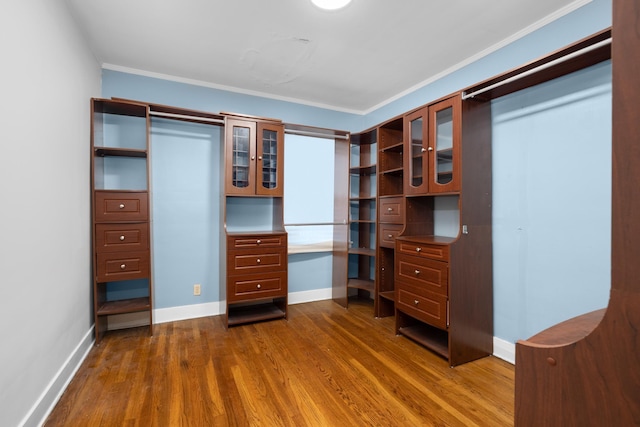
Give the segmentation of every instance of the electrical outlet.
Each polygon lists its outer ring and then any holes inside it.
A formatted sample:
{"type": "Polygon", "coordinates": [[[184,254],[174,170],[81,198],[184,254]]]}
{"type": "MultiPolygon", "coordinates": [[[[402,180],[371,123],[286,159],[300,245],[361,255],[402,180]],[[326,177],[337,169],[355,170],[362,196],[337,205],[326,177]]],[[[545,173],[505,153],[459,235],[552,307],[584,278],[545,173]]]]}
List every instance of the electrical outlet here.
{"type": "Polygon", "coordinates": [[[193,294],[196,296],[200,296],[201,294],[201,285],[199,284],[194,284],[193,290],[193,294]]]}

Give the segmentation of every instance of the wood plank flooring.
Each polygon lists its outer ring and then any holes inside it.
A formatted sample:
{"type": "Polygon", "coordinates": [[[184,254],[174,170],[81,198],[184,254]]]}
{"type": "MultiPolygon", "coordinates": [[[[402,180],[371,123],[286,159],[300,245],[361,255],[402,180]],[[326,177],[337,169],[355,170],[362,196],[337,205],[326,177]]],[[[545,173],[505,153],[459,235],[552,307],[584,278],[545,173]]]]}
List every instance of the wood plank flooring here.
{"type": "Polygon", "coordinates": [[[513,426],[514,366],[492,356],[453,368],[448,367],[446,361],[404,337],[394,336],[394,318],[373,319],[371,303],[356,299],[345,309],[329,300],[289,306],[289,320],[278,320],[235,327],[225,330],[220,316],[155,325],[153,338],[148,336],[148,327],[110,332],[91,352],[47,420],[45,426],[358,426],[513,426]]]}

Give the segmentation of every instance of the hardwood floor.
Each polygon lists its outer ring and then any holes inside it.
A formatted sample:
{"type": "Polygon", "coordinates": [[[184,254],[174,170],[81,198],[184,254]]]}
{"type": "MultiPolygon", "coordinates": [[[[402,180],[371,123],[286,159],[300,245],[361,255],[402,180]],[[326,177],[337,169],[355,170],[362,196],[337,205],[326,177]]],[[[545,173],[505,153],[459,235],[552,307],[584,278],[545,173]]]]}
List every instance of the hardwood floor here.
{"type": "Polygon", "coordinates": [[[371,303],[352,300],[347,311],[330,300],[289,306],[289,319],[233,327],[226,331],[220,316],[155,325],[153,338],[148,336],[148,327],[110,332],[91,352],[46,422],[45,426],[384,426],[513,426],[514,366],[493,356],[452,368],[442,359],[404,337],[394,336],[394,318],[373,319],[371,303]]]}

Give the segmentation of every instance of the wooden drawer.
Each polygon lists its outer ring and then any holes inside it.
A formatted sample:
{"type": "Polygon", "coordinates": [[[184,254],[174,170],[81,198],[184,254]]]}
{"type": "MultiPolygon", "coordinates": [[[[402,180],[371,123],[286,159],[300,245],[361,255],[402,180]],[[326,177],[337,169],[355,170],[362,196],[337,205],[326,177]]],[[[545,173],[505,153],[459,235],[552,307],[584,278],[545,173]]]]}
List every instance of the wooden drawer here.
{"type": "Polygon", "coordinates": [[[229,302],[235,302],[245,300],[251,300],[265,298],[283,297],[287,295],[287,273],[283,271],[270,273],[236,276],[228,278],[229,293],[228,298],[229,302]]]}
{"type": "Polygon", "coordinates": [[[408,240],[396,240],[397,244],[396,249],[398,254],[405,254],[436,260],[448,262],[449,258],[449,245],[445,244],[441,245],[410,241],[408,240]]]}
{"type": "Polygon", "coordinates": [[[443,295],[431,292],[402,284],[398,284],[396,292],[396,305],[397,309],[419,320],[441,329],[447,329],[447,297],[443,295]]]}
{"type": "Polygon", "coordinates": [[[94,214],[96,222],[138,221],[148,221],[148,196],[147,192],[124,192],[102,191],[95,191],[95,210],[94,214]]]}
{"type": "Polygon", "coordinates": [[[130,224],[117,223],[113,224],[96,224],[95,243],[95,249],[97,253],[108,252],[138,251],[149,249],[149,228],[148,223],[136,223],[130,224]]]}
{"type": "Polygon", "coordinates": [[[416,287],[420,289],[424,289],[444,296],[448,296],[448,263],[421,258],[414,256],[409,256],[404,254],[396,255],[396,264],[395,268],[396,276],[396,282],[401,281],[416,287]]]}
{"type": "Polygon", "coordinates": [[[379,198],[379,223],[396,223],[403,224],[405,216],[405,201],[403,197],[392,197],[388,198],[379,198]]]}
{"type": "Polygon", "coordinates": [[[227,271],[229,275],[247,274],[256,273],[285,270],[287,269],[287,252],[286,248],[256,248],[256,249],[228,251],[227,264],[227,271]]]}
{"type": "Polygon", "coordinates": [[[384,247],[395,248],[395,239],[403,229],[405,225],[399,224],[380,224],[379,229],[379,238],[380,246],[384,247]]]}
{"type": "Polygon", "coordinates": [[[287,234],[278,234],[276,235],[227,235],[227,249],[230,250],[239,249],[262,248],[266,247],[270,248],[279,247],[287,247],[287,234]]]}
{"type": "Polygon", "coordinates": [[[149,251],[136,251],[120,253],[121,252],[109,252],[97,254],[97,259],[96,274],[98,282],[103,282],[125,280],[144,278],[149,277],[150,270],[149,251]]]}

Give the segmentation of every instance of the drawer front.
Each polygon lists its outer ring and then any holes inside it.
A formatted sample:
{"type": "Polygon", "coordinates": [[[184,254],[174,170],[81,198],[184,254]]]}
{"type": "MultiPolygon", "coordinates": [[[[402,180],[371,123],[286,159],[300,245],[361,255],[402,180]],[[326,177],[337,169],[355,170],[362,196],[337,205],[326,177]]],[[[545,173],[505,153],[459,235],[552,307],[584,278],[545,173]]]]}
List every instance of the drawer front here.
{"type": "Polygon", "coordinates": [[[410,286],[405,286],[400,284],[396,292],[396,299],[397,309],[408,314],[413,317],[438,328],[443,329],[447,329],[447,297],[442,295],[426,291],[414,292],[417,290],[410,286]]]}
{"type": "Polygon", "coordinates": [[[403,197],[393,197],[391,198],[381,198],[379,201],[380,205],[379,218],[379,222],[381,223],[385,222],[390,223],[404,223],[405,211],[405,202],[403,197]]]}
{"type": "Polygon", "coordinates": [[[108,252],[115,252],[148,250],[149,246],[149,228],[148,223],[120,224],[96,224],[95,243],[96,253],[108,252]]]}
{"type": "Polygon", "coordinates": [[[278,247],[286,247],[287,243],[286,234],[281,235],[263,235],[241,236],[227,236],[227,250],[241,249],[260,248],[267,247],[271,248],[278,247]]]}
{"type": "Polygon", "coordinates": [[[229,251],[227,269],[229,275],[247,274],[274,271],[287,270],[287,254],[286,249],[274,249],[266,248],[264,249],[256,249],[241,251],[229,251]]]}
{"type": "Polygon", "coordinates": [[[276,272],[263,274],[238,276],[228,278],[229,293],[228,297],[230,303],[243,300],[251,300],[263,298],[269,298],[287,296],[287,272],[276,272]]]}
{"type": "Polygon", "coordinates": [[[380,246],[384,247],[393,248],[395,247],[395,241],[396,237],[400,234],[404,227],[402,224],[380,224],[379,238],[380,246]]]}
{"type": "Polygon", "coordinates": [[[448,263],[415,257],[402,254],[396,257],[396,281],[402,281],[413,286],[446,296],[448,295],[448,263]]]}
{"type": "Polygon", "coordinates": [[[148,221],[148,194],[145,192],[113,192],[95,191],[95,222],[102,222],[131,221],[148,221]]]}
{"type": "Polygon", "coordinates": [[[449,245],[444,245],[426,244],[417,242],[407,241],[397,241],[397,252],[400,254],[414,255],[419,257],[448,262],[449,258],[449,245]]]}
{"type": "Polygon", "coordinates": [[[96,273],[98,282],[103,282],[144,278],[149,277],[150,268],[149,255],[149,251],[135,251],[131,252],[120,253],[116,252],[112,253],[109,252],[97,254],[97,264],[96,273]]]}

